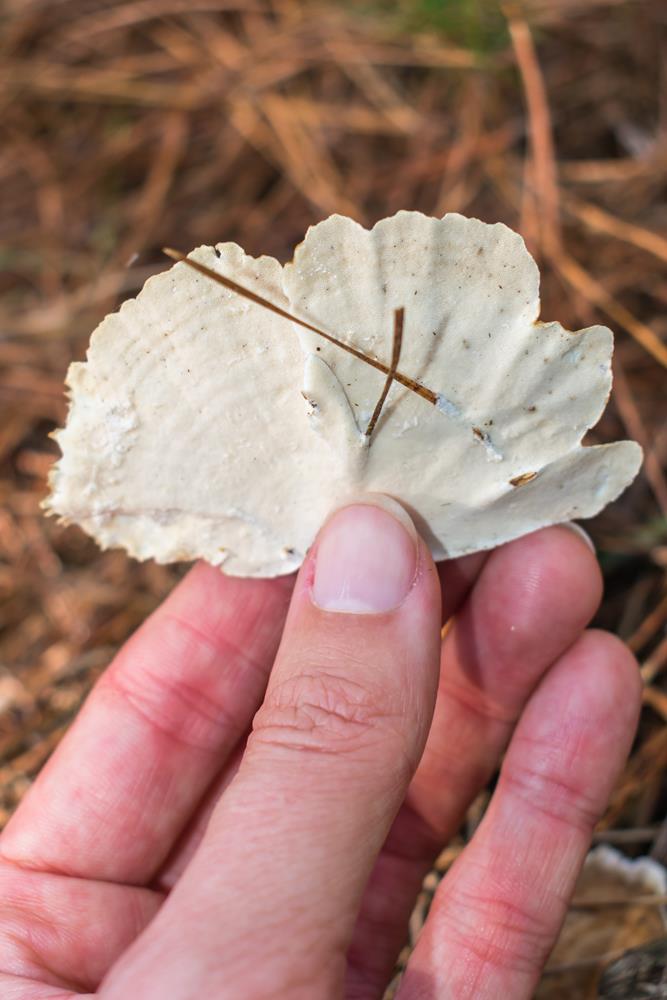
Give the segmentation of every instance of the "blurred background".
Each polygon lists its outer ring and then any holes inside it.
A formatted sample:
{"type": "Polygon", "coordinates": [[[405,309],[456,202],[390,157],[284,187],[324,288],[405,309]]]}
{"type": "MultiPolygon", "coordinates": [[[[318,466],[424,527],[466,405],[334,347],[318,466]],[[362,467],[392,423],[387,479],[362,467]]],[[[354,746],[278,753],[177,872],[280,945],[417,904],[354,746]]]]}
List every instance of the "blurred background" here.
{"type": "MultiPolygon", "coordinates": [[[[644,712],[634,751],[595,839],[633,858],[646,853],[667,862],[667,669],[667,120],[667,6],[659,0],[527,0],[520,6],[481,0],[418,0],[321,3],[287,0],[3,0],[0,16],[0,822],[6,821],[114,651],[173,585],[183,569],[134,564],[119,552],[102,553],[76,528],[64,529],[39,513],[56,449],[47,435],[66,418],[63,378],[69,361],[83,357],[91,329],[167,263],[159,248],[236,240],[249,252],[287,259],[309,225],[337,210],[368,224],[403,207],[437,215],[454,210],[521,230],[543,271],[543,316],[574,328],[602,321],[616,333],[615,384],[610,407],[589,441],[634,437],[647,450],[643,473],[621,500],[590,524],[606,577],[606,597],[596,623],[620,633],[639,657],[646,683],[644,712]]],[[[663,934],[664,888],[615,873],[611,862],[581,887],[538,997],[596,997],[600,967],[624,949],[663,934]]],[[[442,855],[422,894],[410,929],[418,934],[435,884],[483,814],[487,794],[474,805],[460,838],[442,855]]]]}

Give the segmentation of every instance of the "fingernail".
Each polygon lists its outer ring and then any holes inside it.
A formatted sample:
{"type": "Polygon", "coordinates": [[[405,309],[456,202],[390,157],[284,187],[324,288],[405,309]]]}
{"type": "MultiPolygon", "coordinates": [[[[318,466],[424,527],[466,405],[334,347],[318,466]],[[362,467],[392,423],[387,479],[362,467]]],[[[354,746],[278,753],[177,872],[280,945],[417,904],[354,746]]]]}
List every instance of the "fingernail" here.
{"type": "Polygon", "coordinates": [[[593,541],[587,532],[578,524],[572,521],[568,522],[563,522],[561,526],[568,528],[578,535],[591,550],[596,555],[596,549],[593,541]]]}
{"type": "Polygon", "coordinates": [[[314,603],[325,611],[364,614],[387,613],[402,604],[412,587],[417,572],[417,535],[409,516],[398,504],[386,497],[378,497],[367,502],[357,503],[337,511],[325,525],[318,541],[312,596],[314,603]]]}

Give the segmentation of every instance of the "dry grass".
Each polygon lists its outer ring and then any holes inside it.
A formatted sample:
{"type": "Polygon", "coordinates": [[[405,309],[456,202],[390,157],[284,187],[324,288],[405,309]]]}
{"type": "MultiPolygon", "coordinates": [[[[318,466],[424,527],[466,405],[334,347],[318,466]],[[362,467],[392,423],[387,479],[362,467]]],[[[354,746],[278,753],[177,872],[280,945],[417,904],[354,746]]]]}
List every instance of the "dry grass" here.
{"type": "Polygon", "coordinates": [[[69,360],[81,357],[95,322],[166,264],[158,248],[234,239],[251,251],[286,258],[309,224],[336,210],[367,223],[403,207],[439,214],[451,209],[520,228],[544,267],[543,314],[573,326],[604,320],[617,332],[616,379],[612,403],[592,440],[633,436],[648,450],[644,472],[622,499],[592,524],[608,585],[599,623],[623,635],[643,662],[646,706],[636,747],[600,830],[628,830],[625,850],[666,852],[664,764],[667,760],[667,568],[666,271],[667,85],[664,74],[664,5],[658,0],[533,3],[524,8],[454,2],[445,7],[415,0],[398,5],[370,4],[367,12],[297,0],[57,0],[7,0],[1,16],[0,105],[0,263],[0,821],[13,809],[113,651],[168,590],[179,571],[132,564],[120,553],[101,553],[75,529],[63,529],[41,517],[39,507],[54,449],[46,434],[64,419],[63,376],[69,360]]]}

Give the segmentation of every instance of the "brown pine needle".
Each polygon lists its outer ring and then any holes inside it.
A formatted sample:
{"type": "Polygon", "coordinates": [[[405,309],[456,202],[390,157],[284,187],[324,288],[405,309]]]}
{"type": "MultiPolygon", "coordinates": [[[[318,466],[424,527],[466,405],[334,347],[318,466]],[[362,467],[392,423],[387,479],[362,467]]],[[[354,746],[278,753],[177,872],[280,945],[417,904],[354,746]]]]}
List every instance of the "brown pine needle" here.
{"type": "MultiPolygon", "coordinates": [[[[304,320],[292,314],[235,281],[171,248],[164,247],[163,252],[172,259],[184,263],[232,291],[273,312],[277,315],[301,326],[320,336],[332,344],[387,375],[390,374],[391,369],[377,359],[364,353],[304,320]]],[[[392,373],[392,378],[433,405],[437,404],[438,395],[410,377],[396,371],[392,373]]]]}
{"type": "Polygon", "coordinates": [[[639,906],[645,907],[660,906],[667,904],[667,894],[644,894],[626,897],[620,896],[607,898],[603,897],[579,898],[575,897],[570,904],[571,909],[582,910],[639,906]]]}
{"type": "Polygon", "coordinates": [[[376,425],[394,379],[400,356],[403,336],[405,308],[401,307],[394,312],[394,321],[392,355],[390,367],[381,395],[377,403],[366,430],[365,435],[369,440],[376,425]]]}
{"type": "Polygon", "coordinates": [[[646,616],[641,623],[627,640],[627,644],[631,650],[636,653],[640,651],[647,642],[651,641],[660,629],[667,624],[667,593],[660,600],[646,616]]]}
{"type": "Polygon", "coordinates": [[[563,252],[552,256],[553,264],[563,277],[582,297],[595,305],[621,327],[664,367],[667,368],[667,346],[647,323],[640,321],[576,260],[567,253],[563,252]]]}
{"type": "Polygon", "coordinates": [[[644,250],[667,264],[667,239],[658,233],[620,218],[592,203],[576,197],[570,193],[564,199],[566,211],[592,231],[605,234],[644,250]]]}
{"type": "Polygon", "coordinates": [[[647,684],[651,684],[667,665],[667,636],[665,636],[651,654],[645,661],[640,670],[643,681],[647,684]]]}
{"type": "Polygon", "coordinates": [[[544,77],[537,54],[531,30],[518,5],[508,3],[502,6],[508,25],[508,29],[523,87],[528,115],[531,155],[531,173],[537,198],[539,213],[538,227],[542,246],[547,253],[556,250],[561,246],[561,234],[559,200],[559,190],[549,102],[544,77]]]}

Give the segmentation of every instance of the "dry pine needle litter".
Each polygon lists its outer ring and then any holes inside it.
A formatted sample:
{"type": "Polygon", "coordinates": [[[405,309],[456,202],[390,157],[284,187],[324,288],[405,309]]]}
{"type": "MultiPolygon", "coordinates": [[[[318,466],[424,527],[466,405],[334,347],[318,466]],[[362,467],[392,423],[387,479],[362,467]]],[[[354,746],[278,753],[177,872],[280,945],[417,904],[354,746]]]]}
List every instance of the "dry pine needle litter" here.
{"type": "Polygon", "coordinates": [[[612,334],[599,325],[572,333],[555,322],[539,323],[539,272],[521,237],[502,224],[491,225],[453,213],[439,219],[404,210],[369,229],[336,214],[310,229],[288,266],[268,257],[250,258],[233,242],[199,248],[167,271],[149,279],[138,296],[104,319],[92,336],[86,362],[71,365],[67,379],[71,402],[66,428],[55,434],[63,454],[52,472],[47,510],[79,525],[104,547],[120,546],[137,558],[170,562],[202,558],[236,576],[275,576],[296,570],[326,516],[339,504],[368,491],[390,494],[409,510],[437,560],[486,549],[547,525],[595,515],[633,480],[641,463],[641,448],[632,441],[583,448],[582,437],[599,419],[611,391],[612,334]]]}

